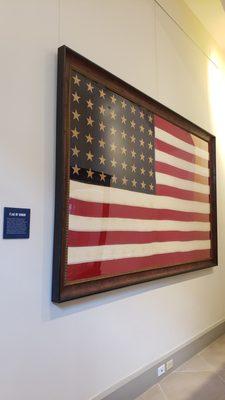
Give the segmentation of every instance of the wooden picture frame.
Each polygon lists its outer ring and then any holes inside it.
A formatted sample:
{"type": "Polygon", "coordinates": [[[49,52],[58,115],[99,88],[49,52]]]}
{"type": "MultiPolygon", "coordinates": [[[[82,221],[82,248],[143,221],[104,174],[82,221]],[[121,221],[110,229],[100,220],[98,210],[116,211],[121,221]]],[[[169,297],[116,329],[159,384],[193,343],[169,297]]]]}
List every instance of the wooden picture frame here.
{"type": "MultiPolygon", "coordinates": [[[[143,282],[210,267],[217,265],[217,223],[216,200],[216,170],[215,137],[194,124],[105,70],[63,45],[58,51],[58,82],[57,105],[57,132],[56,165],[55,214],[54,247],[53,267],[52,302],[61,302],[93,294],[143,282]],[[106,93],[115,95],[117,99],[123,99],[128,105],[133,104],[141,116],[148,113],[154,117],[153,124],[157,119],[166,123],[182,134],[187,138],[191,137],[196,142],[206,148],[209,159],[208,164],[207,187],[202,188],[209,191],[208,200],[208,238],[207,242],[209,247],[207,255],[192,261],[180,262],[170,265],[172,261],[168,261],[168,265],[158,265],[154,268],[154,263],[142,269],[134,269],[113,273],[96,275],[75,279],[70,282],[67,281],[68,261],[69,203],[70,192],[71,156],[71,112],[72,96],[71,85],[75,84],[76,74],[78,83],[80,75],[92,83],[90,87],[103,88],[106,93]]],[[[86,105],[82,101],[80,91],[76,96],[75,102],[79,109],[80,115],[86,105]]],[[[96,186],[91,184],[87,187],[87,191],[92,188],[103,190],[108,183],[104,183],[104,187],[98,182],[96,186]]],[[[187,179],[195,185],[198,174],[189,173],[187,179]]],[[[87,247],[77,249],[83,260],[87,247]]],[[[181,250],[189,249],[190,242],[183,241],[181,250]]],[[[132,199],[132,196],[138,196],[137,192],[131,191],[125,197],[132,199]]],[[[198,240],[198,231],[193,238],[194,245],[198,240]]],[[[185,150],[179,149],[184,160],[185,165],[185,150]]],[[[180,137],[173,139],[180,145],[180,137]]],[[[201,201],[202,196],[198,204],[201,215],[201,201]]],[[[141,193],[141,199],[149,194],[141,193]]],[[[91,136],[98,135],[93,130],[91,136]]],[[[76,225],[76,215],[72,217],[76,225]]],[[[120,267],[120,259],[118,259],[118,271],[120,267]]],[[[194,154],[194,160],[200,159],[194,154]]],[[[158,209],[160,218],[162,211],[158,209]]],[[[76,261],[76,247],[74,251],[76,261]]],[[[174,145],[168,144],[172,149],[174,145]]],[[[194,200],[194,206],[196,203],[196,197],[194,200]]],[[[76,114],[75,119],[79,119],[76,114]]],[[[180,192],[178,188],[178,197],[180,192]]],[[[114,249],[118,249],[117,245],[114,249]]]]}

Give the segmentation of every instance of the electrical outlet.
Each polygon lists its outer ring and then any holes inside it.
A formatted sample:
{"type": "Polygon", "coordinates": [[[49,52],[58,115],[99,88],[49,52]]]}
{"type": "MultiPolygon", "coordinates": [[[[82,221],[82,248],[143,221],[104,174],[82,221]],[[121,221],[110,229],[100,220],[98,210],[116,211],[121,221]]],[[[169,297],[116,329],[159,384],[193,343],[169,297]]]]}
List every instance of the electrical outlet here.
{"type": "Polygon", "coordinates": [[[173,368],[173,359],[171,359],[167,361],[166,364],[166,370],[171,370],[169,369],[173,368]]]}
{"type": "Polygon", "coordinates": [[[158,377],[165,373],[166,370],[165,365],[166,364],[163,364],[159,366],[158,369],[158,377]]]}

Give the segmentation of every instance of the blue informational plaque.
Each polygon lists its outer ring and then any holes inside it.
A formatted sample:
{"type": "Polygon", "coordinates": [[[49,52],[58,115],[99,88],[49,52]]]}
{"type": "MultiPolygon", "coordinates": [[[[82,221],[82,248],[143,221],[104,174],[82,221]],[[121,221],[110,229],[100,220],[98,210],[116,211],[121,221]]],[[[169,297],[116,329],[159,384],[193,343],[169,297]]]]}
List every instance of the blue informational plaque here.
{"type": "Polygon", "coordinates": [[[3,239],[27,239],[29,238],[30,230],[30,209],[20,208],[13,208],[5,207],[4,210],[4,218],[3,235],[3,239]]]}

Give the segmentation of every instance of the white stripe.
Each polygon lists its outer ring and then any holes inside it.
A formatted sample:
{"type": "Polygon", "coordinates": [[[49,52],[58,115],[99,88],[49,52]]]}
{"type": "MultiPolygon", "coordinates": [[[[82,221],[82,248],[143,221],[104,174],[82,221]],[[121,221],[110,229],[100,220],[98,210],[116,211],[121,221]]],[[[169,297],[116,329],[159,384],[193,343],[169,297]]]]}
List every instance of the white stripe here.
{"type": "Polygon", "coordinates": [[[156,173],[156,180],[157,184],[161,184],[170,186],[175,187],[180,189],[192,191],[207,194],[209,194],[210,190],[209,185],[205,185],[191,181],[186,180],[174,177],[170,175],[160,173],[156,173]]]}
{"type": "Polygon", "coordinates": [[[204,167],[198,166],[197,164],[193,164],[179,158],[173,156],[167,153],[162,152],[156,149],[155,153],[155,157],[156,161],[164,162],[165,163],[181,169],[207,177],[209,177],[209,169],[204,167]]]}
{"type": "Polygon", "coordinates": [[[150,208],[176,210],[174,211],[194,212],[208,214],[210,213],[210,206],[208,203],[198,202],[193,202],[188,200],[184,200],[176,199],[170,197],[164,196],[159,196],[136,192],[131,192],[127,190],[94,185],[92,185],[70,180],[70,197],[80,200],[91,202],[105,203],[118,204],[150,208]]]}
{"type": "Polygon", "coordinates": [[[196,250],[203,250],[210,249],[210,241],[200,241],[180,242],[163,242],[155,243],[124,245],[113,245],[82,247],[68,247],[68,264],[81,263],[93,261],[99,261],[119,259],[138,257],[150,256],[158,254],[165,254],[175,252],[184,252],[196,250]]]}
{"type": "Polygon", "coordinates": [[[86,217],[74,215],[69,215],[69,229],[72,231],[85,231],[89,232],[108,231],[138,231],[142,232],[161,231],[180,231],[184,232],[191,231],[210,231],[210,222],[186,222],[182,221],[160,220],[147,220],[139,219],[117,218],[108,218],[86,217]]]}
{"type": "Polygon", "coordinates": [[[170,144],[180,149],[192,154],[200,157],[206,160],[209,160],[209,153],[206,151],[187,143],[182,140],[181,140],[159,128],[155,127],[155,137],[168,144],[170,144]]]}

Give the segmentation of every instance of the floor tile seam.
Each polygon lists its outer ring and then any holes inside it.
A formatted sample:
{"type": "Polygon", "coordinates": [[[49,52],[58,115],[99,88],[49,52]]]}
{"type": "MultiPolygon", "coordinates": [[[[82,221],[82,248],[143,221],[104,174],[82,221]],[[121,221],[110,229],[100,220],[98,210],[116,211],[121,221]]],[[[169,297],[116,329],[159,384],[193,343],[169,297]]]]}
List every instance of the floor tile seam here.
{"type": "MultiPolygon", "coordinates": [[[[159,383],[159,386],[163,395],[165,399],[166,400],[170,400],[167,396],[163,389],[161,385],[162,382],[165,382],[168,377],[173,374],[176,374],[176,372],[174,371],[171,373],[166,377],[159,383]]],[[[219,379],[223,386],[225,386],[225,380],[220,376],[214,372],[213,374],[212,372],[213,377],[215,377],[219,378],[219,379]]],[[[222,396],[224,397],[219,397],[218,400],[225,400],[224,393],[222,396]]],[[[200,372],[205,372],[203,371],[197,371],[200,372]]]]}
{"type": "Polygon", "coordinates": [[[197,354],[206,364],[214,370],[215,370],[215,367],[211,364],[209,364],[211,363],[207,361],[201,353],[200,355],[201,352],[197,354]]]}
{"type": "MultiPolygon", "coordinates": [[[[191,370],[179,371],[176,369],[172,371],[158,383],[156,384],[158,387],[165,400],[169,400],[161,385],[169,376],[173,374],[196,373],[208,373],[213,374],[213,375],[218,377],[222,384],[225,385],[225,378],[222,378],[217,371],[216,367],[206,360],[203,354],[206,349],[211,347],[218,339],[217,340],[211,343],[199,352],[194,355],[198,356],[197,355],[208,365],[210,369],[200,370],[191,370]]],[[[144,400],[141,394],[140,400],[144,400]]],[[[217,400],[225,400],[225,397],[224,399],[221,398],[217,400]]],[[[184,364],[188,361],[187,359],[187,361],[182,364],[184,364]]],[[[222,369],[225,371],[225,368],[222,369]]]]}
{"type": "Polygon", "coordinates": [[[201,356],[207,364],[211,366],[213,370],[214,369],[216,372],[216,367],[205,359],[204,355],[201,354],[201,356]]]}
{"type": "MultiPolygon", "coordinates": [[[[215,375],[213,376],[217,375],[217,374],[215,370],[210,370],[212,371],[174,371],[169,375],[177,375],[177,376],[182,374],[184,375],[185,373],[190,375],[191,374],[202,374],[215,375]]],[[[163,381],[166,380],[167,377],[166,376],[163,380],[163,381]]]]}
{"type": "Polygon", "coordinates": [[[173,371],[180,374],[185,373],[202,373],[200,372],[214,373],[215,371],[215,369],[211,368],[213,369],[206,369],[202,370],[204,369],[199,370],[195,369],[197,370],[192,369],[194,370],[185,370],[173,371]]]}
{"type": "Polygon", "coordinates": [[[216,373],[217,376],[224,385],[225,385],[225,379],[220,376],[219,373],[216,373]]]}
{"type": "MultiPolygon", "coordinates": [[[[165,400],[169,400],[169,399],[165,393],[160,383],[158,385],[161,392],[165,400]]],[[[168,377],[170,375],[169,373],[168,377]]]]}

